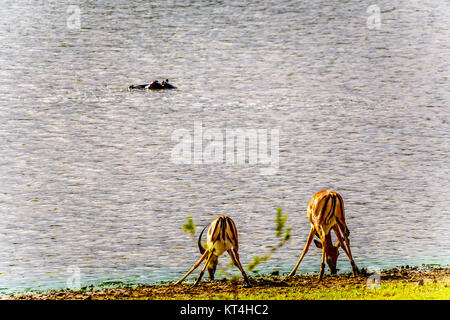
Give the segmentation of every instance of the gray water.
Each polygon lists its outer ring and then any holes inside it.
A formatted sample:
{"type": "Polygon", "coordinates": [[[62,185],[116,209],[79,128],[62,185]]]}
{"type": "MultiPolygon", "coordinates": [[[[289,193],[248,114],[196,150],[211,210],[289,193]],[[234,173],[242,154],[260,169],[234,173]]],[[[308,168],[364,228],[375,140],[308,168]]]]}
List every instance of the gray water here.
{"type": "MultiPolygon", "coordinates": [[[[199,257],[193,238],[181,229],[189,215],[197,225],[197,233],[217,215],[226,214],[234,218],[240,235],[240,256],[244,266],[279,242],[274,233],[276,207],[284,208],[293,238],[256,269],[261,273],[273,271],[289,272],[299,257],[310,227],[306,214],[306,203],[315,192],[329,187],[343,194],[355,261],[360,267],[382,268],[408,264],[450,264],[449,209],[449,38],[450,4],[446,1],[377,1],[381,19],[373,21],[372,1],[259,1],[246,4],[240,1],[78,1],[70,2],[18,0],[2,2],[0,16],[0,292],[63,288],[77,275],[82,286],[109,281],[154,283],[179,279],[199,257]],[[192,133],[199,122],[203,129],[244,129],[279,130],[279,165],[274,175],[261,175],[262,164],[197,163],[177,164],[173,157],[173,133],[183,128],[192,133]],[[127,92],[127,85],[168,78],[179,90],[155,92],[127,92]]],[[[303,273],[318,272],[321,252],[312,247],[297,272],[303,273]]],[[[227,268],[229,257],[223,257],[220,276],[240,275],[237,268],[227,268]]],[[[351,271],[348,261],[343,253],[338,264],[340,272],[351,271]]]]}

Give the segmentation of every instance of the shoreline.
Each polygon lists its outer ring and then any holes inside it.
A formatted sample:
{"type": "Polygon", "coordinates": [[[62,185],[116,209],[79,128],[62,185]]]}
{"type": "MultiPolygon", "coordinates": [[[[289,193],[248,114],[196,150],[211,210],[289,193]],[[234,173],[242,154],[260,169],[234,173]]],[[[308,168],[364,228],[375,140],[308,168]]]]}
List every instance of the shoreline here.
{"type": "Polygon", "coordinates": [[[386,270],[381,270],[379,274],[369,274],[364,268],[358,277],[353,277],[350,273],[332,276],[326,273],[323,280],[319,282],[316,275],[297,275],[287,280],[282,276],[263,275],[259,277],[251,277],[252,287],[245,287],[241,278],[234,280],[225,279],[212,281],[202,281],[197,287],[193,287],[191,282],[187,282],[180,285],[174,285],[174,282],[163,284],[143,284],[131,285],[119,283],[117,287],[103,288],[84,287],[76,291],[68,290],[52,290],[47,292],[14,294],[2,297],[2,299],[13,300],[146,300],[210,300],[214,299],[225,300],[231,299],[236,300],[283,300],[294,299],[298,300],[337,299],[349,299],[353,300],[380,299],[384,300],[397,299],[441,299],[450,300],[450,267],[436,267],[425,269],[418,267],[403,266],[386,270]]]}

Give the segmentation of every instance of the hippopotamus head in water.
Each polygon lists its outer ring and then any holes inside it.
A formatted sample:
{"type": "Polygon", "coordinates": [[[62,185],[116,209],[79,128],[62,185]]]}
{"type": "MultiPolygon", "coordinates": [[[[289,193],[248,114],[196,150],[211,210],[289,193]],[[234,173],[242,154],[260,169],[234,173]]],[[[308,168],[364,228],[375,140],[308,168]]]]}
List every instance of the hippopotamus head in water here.
{"type": "Polygon", "coordinates": [[[149,84],[147,88],[150,89],[163,89],[163,85],[157,80],[153,81],[153,82],[149,84]]]}
{"type": "Polygon", "coordinates": [[[134,90],[132,89],[142,90],[151,89],[149,90],[168,89],[176,89],[176,87],[170,84],[168,79],[164,80],[163,80],[161,84],[157,79],[149,84],[135,85],[133,85],[129,86],[128,90],[134,90]]]}
{"type": "Polygon", "coordinates": [[[170,84],[168,79],[164,80],[162,82],[162,87],[165,89],[175,89],[176,87],[170,84]]]}

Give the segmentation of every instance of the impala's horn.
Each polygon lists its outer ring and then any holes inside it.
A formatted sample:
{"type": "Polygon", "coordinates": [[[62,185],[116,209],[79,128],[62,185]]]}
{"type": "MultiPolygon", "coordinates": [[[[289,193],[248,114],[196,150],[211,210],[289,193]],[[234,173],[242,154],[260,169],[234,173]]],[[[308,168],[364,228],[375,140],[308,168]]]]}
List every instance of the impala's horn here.
{"type": "Polygon", "coordinates": [[[207,226],[205,226],[201,232],[198,239],[198,247],[201,254],[203,255],[204,251],[205,253],[205,248],[202,246],[201,241],[202,235],[207,226]]]}

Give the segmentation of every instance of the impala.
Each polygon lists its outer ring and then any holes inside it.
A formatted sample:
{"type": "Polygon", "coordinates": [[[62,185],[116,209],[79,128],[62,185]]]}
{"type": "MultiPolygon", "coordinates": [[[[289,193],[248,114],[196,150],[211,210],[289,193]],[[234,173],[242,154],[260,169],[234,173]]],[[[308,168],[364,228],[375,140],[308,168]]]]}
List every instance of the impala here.
{"type": "Polygon", "coordinates": [[[206,268],[208,270],[209,278],[213,281],[217,265],[219,256],[223,254],[225,251],[228,252],[232,260],[241,272],[247,285],[250,286],[250,282],[240,262],[238,251],[238,239],[237,230],[234,221],[230,218],[226,216],[220,216],[213,220],[210,225],[207,234],[207,239],[206,250],[201,244],[201,238],[206,227],[201,231],[198,241],[198,246],[202,256],[186,274],[179,280],[175,284],[179,284],[200,265],[202,261],[206,259],[206,262],[197,279],[194,286],[198,284],[202,277],[206,268]]]}
{"type": "Polygon", "coordinates": [[[350,243],[349,236],[350,232],[345,222],[344,202],[340,194],[331,190],[323,190],[316,193],[309,202],[307,208],[307,214],[311,227],[308,238],[302,253],[297,263],[289,275],[290,276],[295,275],[296,271],[307,252],[312,240],[316,236],[320,237],[320,242],[314,239],[316,246],[322,250],[322,256],[320,273],[319,278],[319,282],[323,278],[325,263],[325,258],[331,274],[336,274],[336,270],[337,259],[339,254],[338,250],[340,246],[349,258],[352,268],[353,274],[356,276],[359,272],[358,268],[353,260],[350,248],[350,243]],[[338,240],[334,246],[332,242],[330,232],[332,228],[338,240]]]}

